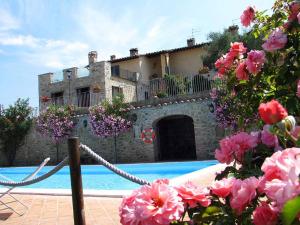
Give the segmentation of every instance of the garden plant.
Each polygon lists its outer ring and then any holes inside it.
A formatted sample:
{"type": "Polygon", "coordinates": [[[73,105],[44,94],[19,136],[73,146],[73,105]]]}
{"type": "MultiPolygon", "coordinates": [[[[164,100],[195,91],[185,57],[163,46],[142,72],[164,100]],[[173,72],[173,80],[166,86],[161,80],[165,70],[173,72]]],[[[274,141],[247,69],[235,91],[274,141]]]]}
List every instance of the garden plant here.
{"type": "Polygon", "coordinates": [[[68,137],[70,136],[75,126],[75,123],[73,118],[74,114],[74,110],[72,106],[62,106],[50,105],[45,111],[41,112],[36,121],[36,128],[39,133],[46,137],[50,137],[53,142],[55,143],[56,149],[56,154],[57,160],[58,162],[59,154],[59,144],[68,137]]]}
{"type": "Polygon", "coordinates": [[[16,155],[17,151],[24,141],[25,137],[28,133],[32,124],[32,113],[33,109],[29,105],[29,99],[18,99],[15,104],[10,106],[6,109],[0,107],[0,144],[2,144],[1,150],[5,153],[9,164],[9,166],[13,165],[16,155]]]}
{"type": "Polygon", "coordinates": [[[203,188],[190,182],[177,186],[170,186],[168,180],[157,180],[150,185],[146,185],[132,192],[130,196],[124,197],[119,211],[121,224],[128,225],[184,224],[247,225],[291,225],[300,224],[300,126],[296,126],[300,111],[300,8],[300,1],[282,0],[276,0],[272,9],[272,14],[257,11],[254,6],[250,6],[241,14],[241,21],[243,25],[250,28],[248,35],[263,39],[261,49],[251,49],[245,44],[241,42],[233,42],[228,52],[216,61],[215,65],[218,70],[218,77],[224,81],[219,87],[212,91],[211,95],[215,103],[217,121],[219,125],[232,130],[232,134],[222,139],[219,143],[219,147],[215,151],[215,157],[221,163],[227,163],[226,169],[216,175],[215,181],[207,187],[203,188]]]}
{"type": "Polygon", "coordinates": [[[124,95],[116,95],[112,100],[112,102],[107,101],[107,100],[98,105],[94,106],[89,109],[89,118],[90,124],[92,131],[96,136],[104,138],[110,137],[114,137],[114,145],[115,163],[117,160],[117,136],[121,133],[127,131],[132,126],[131,122],[127,119],[126,110],[125,110],[128,106],[124,101],[124,95]]]}

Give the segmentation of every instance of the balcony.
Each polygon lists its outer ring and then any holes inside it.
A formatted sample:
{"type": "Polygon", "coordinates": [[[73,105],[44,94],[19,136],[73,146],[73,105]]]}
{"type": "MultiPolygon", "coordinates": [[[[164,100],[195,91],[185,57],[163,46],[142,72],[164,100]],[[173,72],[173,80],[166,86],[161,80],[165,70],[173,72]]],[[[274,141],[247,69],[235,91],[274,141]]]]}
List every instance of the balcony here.
{"type": "Polygon", "coordinates": [[[137,74],[138,73],[134,72],[128,70],[122,69],[118,66],[120,65],[116,65],[111,67],[111,75],[112,77],[116,77],[128,80],[134,82],[138,81],[137,80],[137,74]]]}
{"type": "Polygon", "coordinates": [[[188,76],[178,76],[168,75],[163,78],[159,78],[153,79],[150,82],[149,90],[150,94],[150,98],[156,97],[159,98],[167,98],[186,95],[195,95],[200,93],[209,92],[212,88],[214,84],[214,81],[202,75],[188,76]]]}

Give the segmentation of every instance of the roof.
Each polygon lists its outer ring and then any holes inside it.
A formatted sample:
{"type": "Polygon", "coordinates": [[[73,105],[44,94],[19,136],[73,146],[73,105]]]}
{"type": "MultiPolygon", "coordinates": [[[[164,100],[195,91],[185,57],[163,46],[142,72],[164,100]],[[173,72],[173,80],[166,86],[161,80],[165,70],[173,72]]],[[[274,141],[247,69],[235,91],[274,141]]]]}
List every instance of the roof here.
{"type": "Polygon", "coordinates": [[[202,48],[204,46],[210,44],[208,43],[203,43],[199,44],[196,44],[192,46],[188,46],[177,48],[166,50],[162,50],[154,52],[142,54],[137,55],[133,56],[129,56],[115,59],[113,60],[109,60],[109,62],[113,62],[111,63],[117,62],[129,60],[139,58],[139,56],[153,57],[158,55],[168,53],[173,53],[188,50],[198,48],[202,48]]]}

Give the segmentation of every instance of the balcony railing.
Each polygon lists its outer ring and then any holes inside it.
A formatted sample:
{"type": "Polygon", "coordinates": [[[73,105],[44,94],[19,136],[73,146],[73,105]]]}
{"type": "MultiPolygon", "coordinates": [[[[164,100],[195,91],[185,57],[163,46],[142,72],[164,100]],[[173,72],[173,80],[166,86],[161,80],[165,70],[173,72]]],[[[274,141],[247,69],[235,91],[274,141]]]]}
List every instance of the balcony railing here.
{"type": "Polygon", "coordinates": [[[58,96],[60,97],[53,97],[51,98],[52,102],[52,104],[60,106],[63,106],[64,104],[64,100],[63,96],[58,96]]]}
{"type": "Polygon", "coordinates": [[[77,93],[77,106],[80,107],[89,107],[90,105],[90,92],[84,92],[82,93],[77,93]]]}
{"type": "Polygon", "coordinates": [[[112,74],[110,74],[114,77],[119,77],[123,79],[129,80],[135,82],[137,81],[137,72],[134,72],[127,70],[119,68],[116,68],[112,70],[112,74]]]}
{"type": "Polygon", "coordinates": [[[185,95],[195,94],[211,90],[214,82],[208,78],[207,78],[202,75],[197,75],[193,76],[167,76],[163,78],[157,78],[150,81],[150,85],[149,89],[150,93],[150,97],[152,97],[156,96],[160,98],[168,97],[172,97],[176,96],[185,95]]]}

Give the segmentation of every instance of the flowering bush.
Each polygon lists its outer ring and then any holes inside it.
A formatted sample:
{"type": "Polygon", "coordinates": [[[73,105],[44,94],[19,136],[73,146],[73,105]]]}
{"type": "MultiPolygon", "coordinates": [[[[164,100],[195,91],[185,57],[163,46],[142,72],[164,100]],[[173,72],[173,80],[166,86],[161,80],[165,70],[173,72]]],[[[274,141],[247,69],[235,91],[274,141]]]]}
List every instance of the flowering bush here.
{"type": "Polygon", "coordinates": [[[36,121],[36,130],[44,136],[52,138],[52,140],[56,143],[57,143],[66,138],[70,135],[75,125],[74,121],[72,120],[73,110],[71,107],[61,107],[53,105],[51,105],[44,111],[39,115],[36,121]]]}
{"type": "Polygon", "coordinates": [[[273,9],[273,14],[267,15],[258,11],[253,7],[248,7],[240,18],[243,25],[248,26],[252,25],[248,34],[255,38],[265,37],[261,46],[256,49],[249,49],[247,45],[241,42],[233,43],[227,54],[225,54],[216,61],[215,66],[218,71],[218,76],[225,81],[223,85],[218,88],[218,92],[215,100],[217,121],[221,127],[231,127],[237,130],[245,129],[259,122],[256,110],[261,102],[267,102],[276,99],[287,109],[290,114],[299,115],[300,111],[300,105],[299,98],[300,94],[299,81],[300,75],[299,71],[300,49],[299,41],[300,37],[300,25],[298,20],[299,14],[300,2],[289,0],[276,0],[273,9]],[[239,47],[237,52],[237,45],[239,47]]]}
{"type": "Polygon", "coordinates": [[[125,119],[125,108],[128,108],[124,102],[124,96],[118,96],[113,99],[112,105],[106,101],[100,105],[94,106],[89,109],[90,113],[89,117],[90,119],[90,123],[92,130],[94,134],[100,137],[104,137],[117,136],[119,133],[127,131],[131,126],[131,122],[125,119]]]}
{"type": "MultiPolygon", "coordinates": [[[[144,186],[132,193],[129,197],[125,197],[120,208],[121,224],[213,224],[241,224],[245,225],[278,224],[293,224],[298,224],[300,220],[300,148],[295,147],[285,148],[289,146],[300,146],[300,138],[295,138],[292,134],[296,128],[293,117],[287,115],[274,125],[265,125],[262,130],[249,133],[241,132],[225,138],[220,141],[220,149],[216,149],[216,157],[220,162],[230,164],[227,168],[216,176],[216,180],[207,188],[200,187],[190,182],[177,186],[170,186],[166,180],[157,180],[149,186],[144,186]],[[287,206],[290,201],[297,201],[291,213],[291,208],[287,206]]],[[[274,113],[275,118],[281,115],[281,110],[274,113]]],[[[277,107],[283,107],[277,102],[277,107]]]]}
{"type": "Polygon", "coordinates": [[[265,15],[259,12],[253,7],[248,7],[241,17],[241,21],[244,26],[253,25],[251,32],[255,37],[266,36],[262,49],[253,50],[247,49],[243,43],[232,43],[229,51],[216,61],[215,65],[218,70],[218,76],[226,81],[212,91],[211,96],[216,105],[216,118],[221,125],[235,127],[235,133],[221,140],[220,146],[215,152],[215,157],[219,162],[228,164],[225,170],[216,175],[215,181],[208,188],[202,188],[189,182],[178,186],[170,186],[167,181],[156,181],[149,186],[144,186],[133,192],[131,196],[125,198],[120,208],[121,224],[184,224],[188,224],[265,225],[289,225],[300,224],[300,126],[296,126],[296,119],[288,114],[296,116],[300,114],[299,93],[299,84],[300,72],[299,68],[300,56],[299,32],[300,2],[276,0],[273,9],[273,15],[265,15]]]}

